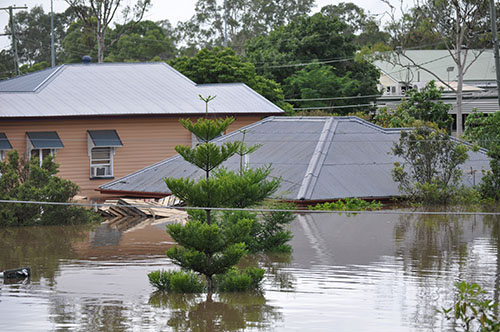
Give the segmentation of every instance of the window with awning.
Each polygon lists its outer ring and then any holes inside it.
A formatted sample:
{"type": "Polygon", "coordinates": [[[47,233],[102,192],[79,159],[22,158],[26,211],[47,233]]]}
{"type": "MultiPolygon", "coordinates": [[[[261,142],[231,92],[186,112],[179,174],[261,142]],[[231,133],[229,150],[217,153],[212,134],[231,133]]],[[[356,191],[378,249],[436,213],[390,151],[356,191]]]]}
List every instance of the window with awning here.
{"type": "Polygon", "coordinates": [[[7,151],[13,148],[9,141],[5,133],[0,133],[0,161],[2,161],[5,157],[7,151]]]}
{"type": "Polygon", "coordinates": [[[113,159],[116,148],[123,146],[123,144],[116,130],[88,130],[88,152],[90,159],[90,178],[111,178],[114,176],[113,165],[113,159]]]}
{"type": "Polygon", "coordinates": [[[58,134],[54,130],[49,132],[27,132],[27,150],[29,158],[37,158],[41,167],[44,158],[50,155],[55,156],[57,150],[64,147],[64,146],[58,134]]]}

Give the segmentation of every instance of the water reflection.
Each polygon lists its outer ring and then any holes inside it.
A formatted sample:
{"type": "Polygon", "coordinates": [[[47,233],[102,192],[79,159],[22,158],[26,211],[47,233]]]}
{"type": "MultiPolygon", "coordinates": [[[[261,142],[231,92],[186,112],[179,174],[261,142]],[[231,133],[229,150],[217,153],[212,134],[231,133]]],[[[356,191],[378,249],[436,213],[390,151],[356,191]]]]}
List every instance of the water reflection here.
{"type": "Polygon", "coordinates": [[[0,269],[30,265],[34,276],[31,280],[8,284],[0,280],[0,330],[46,331],[53,330],[94,331],[198,331],[248,330],[307,331],[407,331],[454,330],[436,311],[442,307],[448,307],[454,300],[453,282],[459,279],[481,283],[491,295],[499,283],[500,267],[499,263],[500,229],[498,216],[451,216],[377,215],[360,214],[349,216],[334,214],[311,215],[303,214],[292,223],[292,255],[260,255],[247,257],[240,266],[257,265],[266,269],[263,292],[259,294],[222,294],[207,302],[204,295],[196,296],[153,294],[146,273],[160,269],[177,269],[163,253],[173,245],[164,225],[155,221],[109,222],[92,229],[87,226],[66,227],[56,226],[0,229],[0,269]]]}
{"type": "Polygon", "coordinates": [[[251,266],[258,266],[266,271],[266,281],[271,284],[273,288],[276,288],[282,290],[293,290],[296,280],[291,272],[285,268],[291,265],[293,257],[291,253],[270,253],[268,254],[262,254],[252,255],[244,257],[240,263],[240,268],[243,268],[251,266]]]}
{"type": "Polygon", "coordinates": [[[249,330],[270,331],[274,325],[283,319],[282,315],[278,312],[276,308],[267,304],[264,295],[260,293],[224,293],[217,296],[212,300],[206,300],[201,296],[186,294],[169,294],[156,292],[149,298],[149,303],[156,308],[168,309],[172,312],[167,324],[175,331],[232,331],[249,330]]]}
{"type": "Polygon", "coordinates": [[[458,258],[458,264],[463,264],[468,254],[467,250],[469,241],[476,237],[482,235],[482,230],[477,229],[477,219],[470,216],[448,215],[399,215],[399,221],[394,228],[394,234],[396,249],[396,256],[403,258],[404,266],[406,270],[410,269],[415,272],[422,274],[430,273],[432,271],[437,271],[445,270],[444,264],[450,264],[449,257],[458,258]]]}
{"type": "Polygon", "coordinates": [[[30,266],[32,271],[32,280],[38,280],[42,278],[53,279],[62,259],[67,259],[74,258],[73,243],[85,240],[89,230],[93,226],[85,225],[78,225],[76,226],[45,226],[23,227],[12,227],[0,228],[0,270],[15,268],[22,266],[30,266]]]}

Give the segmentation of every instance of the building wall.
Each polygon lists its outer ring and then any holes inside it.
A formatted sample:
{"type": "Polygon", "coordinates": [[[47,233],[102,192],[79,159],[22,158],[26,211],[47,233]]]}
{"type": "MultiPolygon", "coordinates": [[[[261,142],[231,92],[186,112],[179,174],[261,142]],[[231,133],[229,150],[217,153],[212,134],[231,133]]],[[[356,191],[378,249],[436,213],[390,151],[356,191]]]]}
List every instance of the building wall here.
{"type": "MultiPolygon", "coordinates": [[[[18,150],[22,156],[27,156],[26,132],[47,131],[56,131],[65,147],[58,150],[55,159],[60,165],[58,176],[72,180],[80,186],[80,194],[91,199],[103,199],[99,192],[95,191],[99,186],[113,180],[109,179],[90,179],[90,159],[88,153],[88,139],[87,130],[116,130],[121,139],[123,146],[116,149],[114,157],[114,179],[119,178],[176,154],[174,147],[178,145],[191,145],[192,135],[179,124],[179,117],[162,117],[104,118],[93,118],[14,120],[0,120],[0,132],[5,132],[14,149],[18,150]]],[[[229,132],[261,120],[262,115],[249,115],[245,116],[238,116],[227,132],[229,132]]]]}

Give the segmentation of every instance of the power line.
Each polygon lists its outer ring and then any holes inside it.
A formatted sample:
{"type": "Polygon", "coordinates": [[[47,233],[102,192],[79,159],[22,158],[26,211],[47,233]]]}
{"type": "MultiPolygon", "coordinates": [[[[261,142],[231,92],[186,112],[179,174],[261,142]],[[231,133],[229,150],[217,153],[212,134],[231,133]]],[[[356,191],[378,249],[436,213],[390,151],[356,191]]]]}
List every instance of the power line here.
{"type": "Polygon", "coordinates": [[[330,109],[334,109],[353,108],[359,107],[378,106],[375,104],[358,104],[357,105],[353,105],[333,106],[328,106],[314,107],[294,108],[292,109],[295,110],[311,110],[330,109]]]}
{"type": "Polygon", "coordinates": [[[338,97],[316,98],[294,99],[284,99],[284,101],[294,101],[298,102],[307,101],[319,101],[336,100],[353,99],[364,98],[379,97],[382,95],[360,95],[356,96],[352,96],[338,97]]]}
{"type": "MultiPolygon", "coordinates": [[[[168,209],[191,210],[202,210],[225,211],[239,211],[262,212],[289,212],[299,214],[352,214],[385,215],[433,215],[484,216],[500,216],[500,212],[480,212],[452,211],[413,211],[391,210],[371,210],[359,211],[353,210],[349,211],[337,210],[308,210],[286,209],[252,208],[229,208],[207,207],[192,207],[168,205],[159,206],[157,205],[134,205],[127,205],[128,207],[145,208],[159,208],[168,209]]],[[[106,207],[115,206],[115,204],[97,203],[56,202],[44,201],[5,200],[0,200],[0,204],[30,204],[43,205],[66,206],[95,207],[106,207]]]]}

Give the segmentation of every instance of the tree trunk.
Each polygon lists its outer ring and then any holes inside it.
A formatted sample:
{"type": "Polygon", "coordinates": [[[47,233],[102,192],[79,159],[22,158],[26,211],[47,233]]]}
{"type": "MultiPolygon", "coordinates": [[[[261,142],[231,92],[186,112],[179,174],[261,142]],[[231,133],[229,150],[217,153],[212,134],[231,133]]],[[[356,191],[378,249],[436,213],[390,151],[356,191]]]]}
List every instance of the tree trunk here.
{"type": "Polygon", "coordinates": [[[101,31],[103,32],[99,32],[97,36],[98,50],[98,63],[103,63],[104,61],[104,47],[105,31],[101,31]]]}
{"type": "Polygon", "coordinates": [[[213,283],[212,276],[206,276],[207,284],[207,301],[211,301],[213,292],[213,283]]]}

